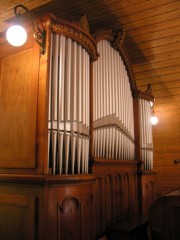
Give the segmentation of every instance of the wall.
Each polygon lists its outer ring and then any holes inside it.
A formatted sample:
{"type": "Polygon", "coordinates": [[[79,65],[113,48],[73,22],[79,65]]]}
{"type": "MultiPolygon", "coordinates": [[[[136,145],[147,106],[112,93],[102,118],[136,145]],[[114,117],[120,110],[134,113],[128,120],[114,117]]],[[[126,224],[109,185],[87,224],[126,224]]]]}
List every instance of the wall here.
{"type": "Polygon", "coordinates": [[[174,98],[174,103],[170,102],[164,98],[164,102],[162,98],[160,99],[156,99],[155,106],[155,114],[159,117],[159,121],[157,125],[153,127],[154,141],[154,168],[157,173],[156,176],[156,189],[157,193],[161,193],[180,187],[180,164],[174,164],[174,159],[180,159],[180,116],[179,111],[178,104],[174,104],[176,100],[174,98]]]}

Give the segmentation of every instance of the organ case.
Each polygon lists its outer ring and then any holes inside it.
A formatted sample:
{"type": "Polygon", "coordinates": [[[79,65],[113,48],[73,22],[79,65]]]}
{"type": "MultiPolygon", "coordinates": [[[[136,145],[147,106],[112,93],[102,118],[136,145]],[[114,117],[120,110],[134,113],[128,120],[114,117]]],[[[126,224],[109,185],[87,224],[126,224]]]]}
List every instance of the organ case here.
{"type": "MultiPolygon", "coordinates": [[[[10,135],[10,129],[1,118],[1,124],[4,128],[1,132],[6,138],[1,138],[0,167],[0,194],[7,195],[3,199],[13,199],[18,195],[27,201],[33,202],[31,221],[34,239],[73,239],[94,239],[111,225],[119,220],[139,213],[138,203],[142,197],[143,188],[142,179],[143,173],[138,166],[145,160],[149,164],[148,160],[141,158],[136,153],[135,149],[141,149],[140,138],[141,124],[139,120],[141,116],[133,113],[142,108],[140,102],[136,110],[136,103],[137,89],[130,62],[123,46],[124,32],[119,30],[102,32],[98,34],[94,38],[90,35],[87,20],[85,16],[77,23],[70,23],[66,21],[57,19],[53,16],[46,16],[41,19],[41,24],[46,30],[46,50],[45,55],[39,55],[39,50],[32,39],[30,45],[15,51],[11,48],[1,56],[1,94],[3,101],[8,107],[2,110],[8,123],[12,120],[10,116],[15,116],[19,124],[10,135]],[[14,85],[12,87],[10,79],[14,76],[7,75],[6,61],[12,62],[20,56],[20,61],[14,64],[18,78],[14,77],[14,85]],[[5,95],[7,87],[13,92],[21,86],[23,94],[17,94],[10,105],[5,95]],[[13,150],[9,155],[8,136],[10,141],[14,143],[14,149],[20,147],[20,154],[25,150],[26,156],[22,155],[17,162],[13,150]],[[15,115],[15,111],[23,112],[23,116],[31,114],[33,122],[15,115]],[[4,158],[4,152],[11,157],[10,161],[4,158]],[[69,223],[71,211],[73,215],[70,228],[69,223]],[[21,102],[27,107],[20,110],[21,102]],[[25,68],[26,59],[30,60],[25,68]],[[40,215],[40,218],[32,218],[36,215],[40,215]],[[22,81],[27,79],[29,85],[26,87],[27,82],[22,81]],[[138,121],[138,131],[135,129],[138,121]],[[8,81],[4,82],[5,75],[8,81]],[[24,132],[23,139],[20,135],[24,132]],[[39,226],[39,231],[35,226],[39,226]]],[[[14,218],[10,222],[19,229],[14,218]]],[[[147,184],[154,181],[147,179],[147,184]]]]}

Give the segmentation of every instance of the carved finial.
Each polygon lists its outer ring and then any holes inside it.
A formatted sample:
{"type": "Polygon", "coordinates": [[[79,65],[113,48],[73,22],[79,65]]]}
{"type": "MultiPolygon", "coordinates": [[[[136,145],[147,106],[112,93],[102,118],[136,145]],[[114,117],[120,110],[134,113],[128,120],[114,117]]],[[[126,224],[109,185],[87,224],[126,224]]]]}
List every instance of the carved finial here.
{"type": "Polygon", "coordinates": [[[152,86],[153,85],[149,84],[148,83],[146,92],[151,93],[152,93],[152,86]]]}
{"type": "Polygon", "coordinates": [[[116,49],[118,49],[123,43],[125,36],[125,29],[121,29],[115,28],[114,30],[113,28],[114,41],[112,42],[112,46],[116,49]]]}
{"type": "Polygon", "coordinates": [[[89,25],[86,15],[83,15],[80,19],[79,21],[75,22],[75,23],[83,29],[88,32],[90,32],[89,29],[89,25]]]}

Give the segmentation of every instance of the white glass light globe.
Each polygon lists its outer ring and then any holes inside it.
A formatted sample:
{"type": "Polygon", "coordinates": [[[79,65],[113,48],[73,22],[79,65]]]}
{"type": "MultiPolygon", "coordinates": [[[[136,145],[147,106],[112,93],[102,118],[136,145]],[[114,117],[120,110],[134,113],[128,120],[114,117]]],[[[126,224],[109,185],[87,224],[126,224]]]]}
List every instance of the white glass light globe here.
{"type": "Polygon", "coordinates": [[[150,120],[152,125],[156,125],[158,122],[158,118],[156,116],[152,116],[150,120]]]}
{"type": "Polygon", "coordinates": [[[150,106],[152,107],[153,106],[153,102],[151,100],[150,102],[150,106]]]}
{"type": "Polygon", "coordinates": [[[7,41],[12,45],[15,46],[20,46],[24,44],[26,42],[27,38],[27,34],[25,30],[22,26],[16,25],[11,26],[7,31],[6,34],[7,41]]]}

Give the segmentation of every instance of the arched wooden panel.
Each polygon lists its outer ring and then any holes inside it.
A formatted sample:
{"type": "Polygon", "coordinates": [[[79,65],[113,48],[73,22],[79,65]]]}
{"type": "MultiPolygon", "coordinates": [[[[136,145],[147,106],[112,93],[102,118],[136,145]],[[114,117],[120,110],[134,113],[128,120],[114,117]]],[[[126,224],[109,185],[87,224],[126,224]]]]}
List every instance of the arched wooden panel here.
{"type": "Polygon", "coordinates": [[[123,213],[124,217],[129,216],[130,210],[130,197],[129,182],[129,176],[126,172],[126,174],[124,174],[123,179],[123,194],[124,192],[123,197],[123,213]]]}
{"type": "Polygon", "coordinates": [[[110,225],[112,221],[113,211],[113,182],[111,174],[110,176],[109,174],[106,178],[106,218],[107,226],[111,226],[110,225]]]}
{"type": "Polygon", "coordinates": [[[102,202],[103,204],[102,197],[102,179],[99,177],[98,177],[95,182],[94,187],[94,212],[96,217],[94,219],[94,227],[96,235],[98,235],[102,233],[103,232],[102,228],[103,229],[102,223],[103,211],[104,208],[102,202]]]}
{"type": "Polygon", "coordinates": [[[137,180],[137,176],[136,172],[131,172],[133,173],[129,174],[129,181],[130,185],[129,183],[130,199],[130,214],[133,215],[137,215],[138,211],[138,195],[137,180]]]}
{"type": "Polygon", "coordinates": [[[154,187],[154,183],[155,182],[151,181],[146,184],[146,189],[145,189],[146,191],[146,195],[145,206],[146,212],[144,213],[148,214],[149,209],[154,201],[155,201],[154,193],[155,191],[154,187]]]}
{"type": "Polygon", "coordinates": [[[114,190],[115,188],[114,196],[115,200],[114,198],[114,221],[117,221],[122,218],[122,182],[121,175],[119,174],[117,175],[116,175],[115,179],[115,183],[114,190]]]}
{"type": "Polygon", "coordinates": [[[76,240],[80,240],[82,239],[81,232],[81,208],[79,203],[77,199],[73,197],[67,197],[63,202],[61,206],[59,206],[59,230],[60,228],[58,239],[61,240],[67,240],[71,239],[76,240]]]}

